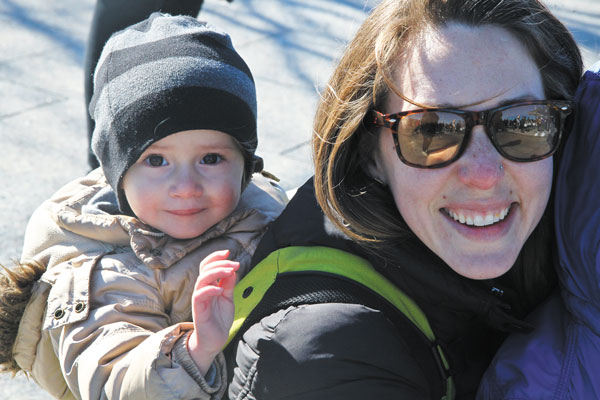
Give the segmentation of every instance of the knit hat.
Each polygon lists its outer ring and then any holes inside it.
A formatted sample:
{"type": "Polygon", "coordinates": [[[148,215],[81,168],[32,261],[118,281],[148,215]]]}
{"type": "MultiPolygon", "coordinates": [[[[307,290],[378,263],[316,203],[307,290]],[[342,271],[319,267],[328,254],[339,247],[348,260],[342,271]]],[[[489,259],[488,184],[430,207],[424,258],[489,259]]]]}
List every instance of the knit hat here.
{"type": "Polygon", "coordinates": [[[222,131],[237,139],[245,152],[247,176],[262,170],[262,159],[254,155],[257,145],[256,112],[256,98],[254,82],[248,66],[235,50],[227,34],[191,17],[153,13],[149,18],[112,35],[105,45],[97,65],[94,78],[94,92],[89,109],[95,124],[92,141],[92,148],[100,163],[108,182],[115,191],[121,212],[131,213],[120,184],[126,172],[151,144],[171,134],[191,129],[206,129],[222,131]]]}

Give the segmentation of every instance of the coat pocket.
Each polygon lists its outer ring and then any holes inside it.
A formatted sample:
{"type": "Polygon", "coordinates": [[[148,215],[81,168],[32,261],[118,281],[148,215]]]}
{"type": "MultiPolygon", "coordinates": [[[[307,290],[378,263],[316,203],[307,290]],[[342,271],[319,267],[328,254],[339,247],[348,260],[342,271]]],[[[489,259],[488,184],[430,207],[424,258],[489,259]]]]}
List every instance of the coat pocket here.
{"type": "Polygon", "coordinates": [[[43,325],[43,330],[54,329],[64,325],[86,320],[88,316],[89,312],[90,276],[93,269],[104,254],[94,255],[96,256],[85,255],[81,255],[53,268],[59,269],[57,277],[49,292],[43,325]]]}

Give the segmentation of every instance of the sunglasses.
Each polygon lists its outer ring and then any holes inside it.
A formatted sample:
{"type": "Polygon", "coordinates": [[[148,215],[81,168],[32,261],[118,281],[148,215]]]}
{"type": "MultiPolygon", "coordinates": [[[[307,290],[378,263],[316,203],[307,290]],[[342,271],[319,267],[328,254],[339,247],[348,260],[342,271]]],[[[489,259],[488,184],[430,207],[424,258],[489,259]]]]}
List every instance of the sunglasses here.
{"type": "Polygon", "coordinates": [[[486,133],[494,147],[502,156],[509,160],[519,162],[533,162],[549,157],[555,152],[559,145],[566,116],[571,113],[572,102],[560,100],[542,100],[521,102],[477,112],[451,109],[420,109],[391,114],[384,114],[375,110],[371,110],[370,117],[372,126],[389,128],[393,135],[396,151],[401,161],[410,166],[420,168],[440,168],[448,165],[460,158],[468,145],[473,126],[484,125],[486,133]]]}

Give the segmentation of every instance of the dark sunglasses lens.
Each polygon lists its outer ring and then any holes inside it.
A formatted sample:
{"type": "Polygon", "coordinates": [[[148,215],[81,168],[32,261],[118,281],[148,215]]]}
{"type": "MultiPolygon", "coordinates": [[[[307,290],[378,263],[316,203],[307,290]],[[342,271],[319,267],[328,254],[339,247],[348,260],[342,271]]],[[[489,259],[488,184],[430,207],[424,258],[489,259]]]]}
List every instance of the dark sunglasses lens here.
{"type": "Polygon", "coordinates": [[[422,166],[430,166],[440,164],[454,159],[457,155],[465,135],[465,120],[458,115],[444,112],[433,112],[425,111],[407,115],[400,120],[397,127],[399,145],[403,157],[410,163],[422,166]]]}
{"type": "Polygon", "coordinates": [[[499,146],[507,155],[516,159],[525,161],[546,156],[554,150],[558,143],[560,123],[560,115],[553,107],[545,105],[522,105],[505,109],[492,114],[492,126],[499,146]]]}

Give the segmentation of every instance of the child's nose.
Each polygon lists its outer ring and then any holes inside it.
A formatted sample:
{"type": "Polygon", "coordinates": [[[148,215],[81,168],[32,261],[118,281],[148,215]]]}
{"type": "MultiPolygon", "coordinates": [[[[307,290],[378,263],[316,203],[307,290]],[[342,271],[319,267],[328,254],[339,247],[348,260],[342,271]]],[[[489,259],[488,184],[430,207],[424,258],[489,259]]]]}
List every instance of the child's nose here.
{"type": "Polygon", "coordinates": [[[501,180],[504,175],[503,158],[497,151],[486,134],[483,126],[479,125],[474,127],[468,146],[464,153],[458,161],[459,163],[458,175],[460,180],[466,185],[483,190],[487,190],[492,188],[501,180]]]}
{"type": "Polygon", "coordinates": [[[184,168],[186,169],[180,169],[177,173],[174,181],[170,187],[169,194],[171,197],[188,198],[201,196],[203,191],[200,178],[190,169],[184,168]]]}

